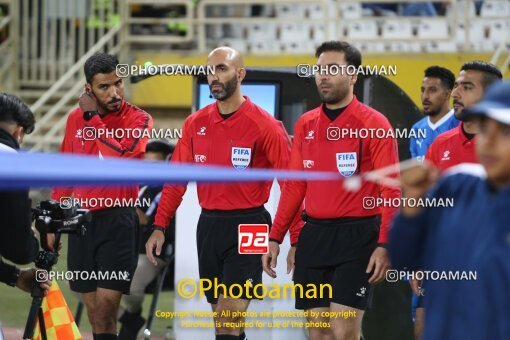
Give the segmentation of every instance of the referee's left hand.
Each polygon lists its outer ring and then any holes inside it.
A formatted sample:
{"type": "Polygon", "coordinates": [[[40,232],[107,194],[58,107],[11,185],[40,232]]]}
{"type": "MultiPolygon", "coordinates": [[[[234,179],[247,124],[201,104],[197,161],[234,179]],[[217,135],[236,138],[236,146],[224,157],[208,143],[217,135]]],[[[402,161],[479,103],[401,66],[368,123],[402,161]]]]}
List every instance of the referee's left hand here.
{"type": "Polygon", "coordinates": [[[289,250],[287,257],[287,274],[289,274],[294,270],[295,264],[295,253],[297,248],[295,246],[291,246],[291,247],[289,250]]]}
{"type": "Polygon", "coordinates": [[[160,230],[154,230],[146,243],[146,254],[150,262],[157,266],[158,263],[154,256],[154,250],[157,256],[161,255],[161,250],[165,240],[165,236],[163,232],[160,230]]]}
{"type": "Polygon", "coordinates": [[[384,277],[385,279],[386,272],[390,267],[390,262],[387,249],[383,247],[377,247],[372,254],[368,265],[366,271],[367,274],[373,271],[373,273],[368,282],[371,284],[377,284],[383,281],[384,277]]]}

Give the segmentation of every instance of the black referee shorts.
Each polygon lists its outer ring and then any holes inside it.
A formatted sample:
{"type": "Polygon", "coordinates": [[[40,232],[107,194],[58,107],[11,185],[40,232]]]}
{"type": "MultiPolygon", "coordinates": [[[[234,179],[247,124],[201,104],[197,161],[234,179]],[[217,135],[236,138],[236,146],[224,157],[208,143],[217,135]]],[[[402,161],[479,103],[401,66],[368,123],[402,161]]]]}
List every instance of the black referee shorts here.
{"type": "MultiPolygon", "coordinates": [[[[215,277],[218,283],[224,284],[228,288],[234,284],[244,287],[248,280],[253,286],[262,283],[262,266],[260,254],[239,254],[238,245],[238,224],[267,224],[271,226],[271,217],[264,207],[258,208],[228,211],[214,211],[203,209],[199,219],[197,230],[197,245],[199,264],[199,271],[200,279],[208,279],[213,285],[215,277]]],[[[219,299],[212,289],[204,292],[209,303],[216,304],[219,299]]],[[[232,292],[235,297],[242,292],[233,288],[232,292]]],[[[249,300],[248,294],[242,294],[240,298],[249,300]]],[[[253,296],[253,292],[248,291],[249,296],[253,296]]],[[[217,291],[222,294],[222,288],[217,291]]]]}
{"type": "Polygon", "coordinates": [[[125,294],[129,293],[132,278],[137,265],[139,244],[139,222],[135,208],[128,207],[113,208],[97,211],[92,211],[92,220],[87,225],[85,236],[69,235],[68,260],[68,270],[73,271],[88,272],[86,277],[82,273],[80,277],[88,280],[75,280],[70,282],[71,290],[81,293],[93,292],[98,288],[104,288],[119,291],[125,294]],[[96,273],[94,278],[92,272],[96,273]]]}
{"type": "Polygon", "coordinates": [[[308,284],[313,284],[319,293],[321,284],[331,284],[331,299],[329,295],[330,290],[323,289],[323,297],[307,298],[305,293],[302,297],[296,287],[296,309],[308,309],[322,307],[329,307],[331,302],[363,310],[367,308],[371,300],[372,288],[368,281],[372,273],[367,274],[366,270],[371,256],[377,245],[379,233],[380,220],[379,216],[364,218],[346,218],[330,220],[317,220],[309,217],[300,234],[296,252],[294,276],[294,283],[302,285],[305,292],[308,284]]]}

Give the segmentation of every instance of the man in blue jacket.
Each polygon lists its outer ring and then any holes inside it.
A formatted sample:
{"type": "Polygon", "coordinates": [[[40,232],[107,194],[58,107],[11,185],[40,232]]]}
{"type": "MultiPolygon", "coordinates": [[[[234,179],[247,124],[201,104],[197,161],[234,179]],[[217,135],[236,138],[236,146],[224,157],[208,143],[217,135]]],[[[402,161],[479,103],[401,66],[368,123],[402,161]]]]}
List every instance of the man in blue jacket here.
{"type": "Polygon", "coordinates": [[[434,339],[507,339],[510,333],[510,265],[508,258],[510,250],[510,82],[496,84],[488,90],[483,101],[463,113],[465,118],[479,120],[480,132],[477,143],[477,155],[481,165],[462,164],[449,170],[437,184],[438,171],[427,164],[402,172],[403,195],[410,198],[453,199],[453,207],[420,208],[404,207],[394,223],[390,236],[390,253],[392,264],[395,269],[412,271],[419,268],[431,274],[425,282],[427,297],[425,304],[426,313],[425,340],[434,339]]]}

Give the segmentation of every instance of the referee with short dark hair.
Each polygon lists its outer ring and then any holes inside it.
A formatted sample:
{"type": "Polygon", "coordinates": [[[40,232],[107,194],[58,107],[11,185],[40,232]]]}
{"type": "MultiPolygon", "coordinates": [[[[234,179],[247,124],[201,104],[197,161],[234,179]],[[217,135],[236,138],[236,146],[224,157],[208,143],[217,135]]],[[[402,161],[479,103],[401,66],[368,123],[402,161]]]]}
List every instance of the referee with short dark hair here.
{"type": "MultiPolygon", "coordinates": [[[[73,197],[85,204],[81,207],[92,210],[92,220],[87,226],[87,231],[84,236],[70,235],[68,247],[68,270],[90,273],[95,271],[97,280],[75,280],[70,282],[71,290],[82,294],[92,328],[94,339],[102,340],[117,339],[116,329],[118,309],[122,293],[128,293],[133,275],[137,264],[139,239],[139,220],[134,206],[106,206],[106,202],[136,200],[138,196],[138,186],[127,187],[80,187],[55,189],[51,197],[57,200],[73,197]],[[119,273],[128,273],[129,277],[120,277],[119,273]]],[[[118,60],[114,55],[99,53],[92,56],[85,62],[84,69],[86,80],[85,88],[79,100],[79,106],[70,113],[67,121],[65,134],[60,152],[82,155],[92,155],[101,159],[105,157],[142,158],[148,141],[146,137],[136,138],[128,133],[114,133],[123,129],[127,131],[152,129],[152,119],[149,114],[124,100],[124,91],[123,80],[116,75],[118,60]],[[109,131],[104,134],[99,131],[109,131]]]]}
{"type": "MultiPolygon", "coordinates": [[[[242,171],[248,168],[270,168],[287,169],[290,157],[291,141],[282,124],[262,109],[250,101],[248,97],[242,95],[240,85],[246,74],[241,55],[234,49],[227,47],[219,47],[211,52],[207,59],[207,64],[215,68],[215,73],[207,76],[211,93],[217,101],[201,109],[189,116],[184,123],[182,137],[177,144],[171,162],[192,163],[199,165],[228,166],[242,171]]],[[[197,184],[198,199],[203,211],[198,222],[197,239],[200,278],[218,282],[229,286],[235,284],[244,286],[248,280],[253,286],[262,283],[262,273],[261,254],[238,254],[238,224],[271,224],[271,215],[263,208],[269,197],[272,181],[263,182],[219,184],[197,184]]],[[[221,311],[242,312],[247,310],[252,294],[244,291],[240,299],[215,295],[209,290],[206,294],[207,300],[219,316],[215,318],[216,332],[216,339],[246,339],[242,329],[225,324],[244,320],[244,318],[228,317],[221,311]]],[[[179,205],[186,190],[186,185],[167,185],[164,189],[156,214],[154,231],[146,246],[147,255],[155,265],[154,248],[159,256],[164,240],[164,232],[179,205]]],[[[298,227],[302,225],[299,214],[294,213],[294,225],[298,227]]]]}
{"type": "MultiPolygon", "coordinates": [[[[353,89],[357,79],[357,74],[332,73],[333,69],[348,69],[346,65],[353,65],[357,70],[361,63],[361,53],[347,42],[331,41],[320,45],[316,52],[320,72],[314,76],[323,105],[301,115],[295,126],[290,168],[294,170],[339,172],[342,181],[290,181],[285,184],[271,234],[287,229],[304,198],[306,207],[305,225],[299,235],[295,257],[294,282],[304,287],[314,284],[317,290],[321,284],[330,284],[332,288],[332,298],[307,298],[296,293],[296,308],[318,312],[355,312],[355,317],[341,318],[309,317],[309,321],[323,323],[328,321],[332,327],[310,327],[310,338],[360,339],[361,321],[371,293],[371,285],[382,281],[389,264],[386,247],[389,222],[395,209],[389,207],[364,209],[364,198],[375,199],[380,196],[387,199],[400,198],[400,189],[387,187],[371,182],[364,182],[357,192],[347,191],[344,187],[344,179],[398,163],[397,141],[393,138],[359,138],[354,132],[366,129],[381,129],[388,132],[392,128],[387,119],[380,113],[358,101],[354,95],[353,89]],[[346,137],[341,137],[340,130],[346,128],[353,132],[346,137]]],[[[265,271],[273,277],[279,248],[277,242],[270,242],[270,252],[263,257],[265,271]]]]}

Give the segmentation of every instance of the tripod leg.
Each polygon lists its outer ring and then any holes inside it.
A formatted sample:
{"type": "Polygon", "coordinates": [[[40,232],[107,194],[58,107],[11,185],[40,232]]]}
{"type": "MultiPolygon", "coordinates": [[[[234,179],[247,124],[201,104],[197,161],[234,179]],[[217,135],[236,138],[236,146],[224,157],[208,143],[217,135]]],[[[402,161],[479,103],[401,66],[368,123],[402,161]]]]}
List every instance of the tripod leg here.
{"type": "Polygon", "coordinates": [[[79,301],[76,312],[74,319],[77,326],[78,328],[80,322],[83,310],[83,306],[84,306],[83,302],[79,301]]]}
{"type": "Polygon", "coordinates": [[[37,320],[37,316],[41,307],[42,299],[42,297],[33,297],[32,302],[27,320],[25,327],[23,338],[24,339],[32,339],[34,334],[34,330],[36,325],[37,320]]]}
{"type": "Polygon", "coordinates": [[[46,328],[45,327],[44,316],[42,308],[40,307],[38,312],[38,316],[40,328],[41,336],[42,340],[47,340],[46,328]]]}

